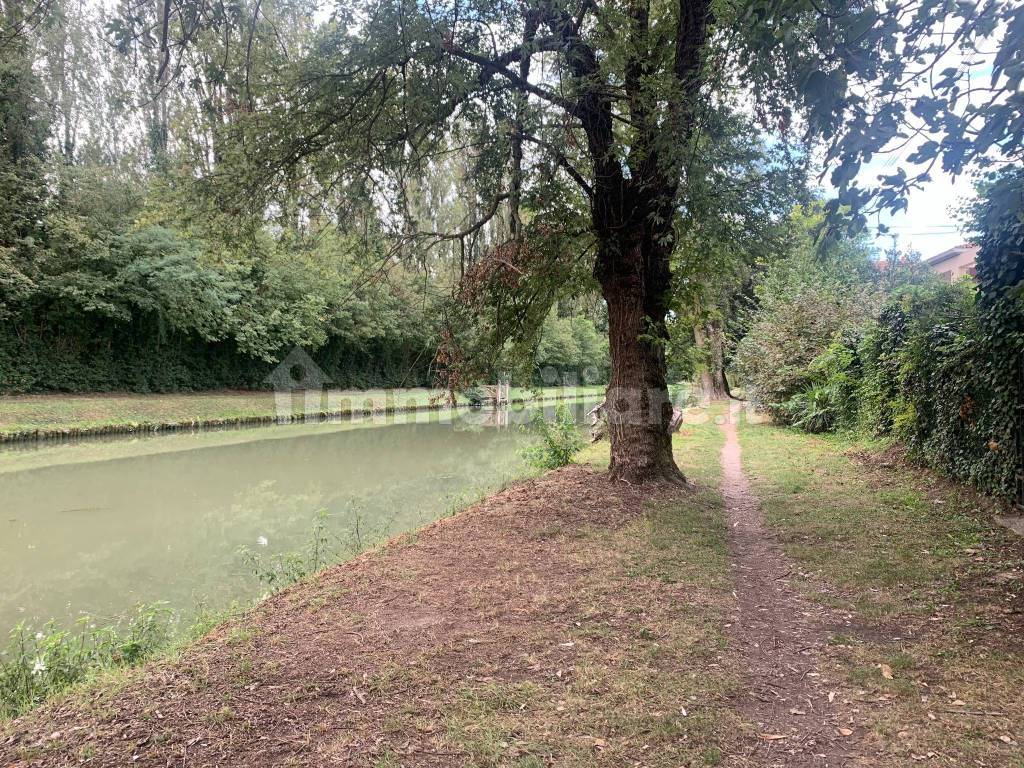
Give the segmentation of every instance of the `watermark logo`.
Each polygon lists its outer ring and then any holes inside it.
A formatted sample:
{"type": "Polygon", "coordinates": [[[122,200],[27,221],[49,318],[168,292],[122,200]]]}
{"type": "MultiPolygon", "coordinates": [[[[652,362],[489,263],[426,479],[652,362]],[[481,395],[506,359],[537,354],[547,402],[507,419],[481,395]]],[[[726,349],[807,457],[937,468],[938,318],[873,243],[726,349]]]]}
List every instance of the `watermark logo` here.
{"type": "Polygon", "coordinates": [[[666,390],[599,386],[596,368],[572,372],[546,367],[538,372],[541,388],[512,388],[507,381],[472,388],[452,401],[450,393],[436,389],[412,388],[365,390],[344,390],[331,387],[335,382],[302,347],[295,346],[264,380],[274,391],[276,420],[279,424],[319,422],[381,425],[447,423],[458,429],[527,427],[541,411],[546,418],[552,418],[559,403],[576,404],[580,409],[576,417],[582,426],[588,422],[595,434],[605,432],[605,423],[636,426],[661,424],[667,409],[672,410],[666,429],[673,432],[684,426],[742,418],[750,424],[769,419],[749,403],[732,400],[726,410],[696,395],[689,385],[674,385],[666,390]]]}
{"type": "Polygon", "coordinates": [[[304,420],[321,413],[326,413],[323,402],[323,395],[333,381],[316,363],[306,351],[296,345],[264,381],[273,387],[275,395],[275,410],[278,423],[289,423],[300,413],[304,420]],[[296,397],[301,398],[300,403],[296,403],[296,397]]]}

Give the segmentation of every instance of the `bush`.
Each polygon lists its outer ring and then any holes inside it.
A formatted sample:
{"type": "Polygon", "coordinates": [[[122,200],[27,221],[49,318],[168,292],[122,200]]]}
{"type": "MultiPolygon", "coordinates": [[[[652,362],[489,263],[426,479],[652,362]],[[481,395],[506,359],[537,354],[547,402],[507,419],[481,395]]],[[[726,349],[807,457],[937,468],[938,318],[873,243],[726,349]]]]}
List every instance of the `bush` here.
{"type": "Polygon", "coordinates": [[[874,322],[867,324],[859,341],[853,333],[838,338],[821,354],[799,372],[807,386],[787,400],[779,410],[785,422],[812,433],[855,428],[875,437],[891,437],[908,446],[910,458],[992,493],[1011,497],[1019,455],[1014,449],[1013,403],[1006,401],[996,383],[974,287],[970,283],[935,284],[905,288],[894,295],[874,322]]]}
{"type": "Polygon", "coordinates": [[[563,404],[556,408],[555,418],[549,422],[544,417],[543,412],[539,412],[533,416],[532,428],[539,434],[540,440],[537,444],[529,446],[522,451],[524,457],[530,465],[540,469],[548,470],[568,465],[574,456],[585,444],[582,434],[569,408],[563,404]]]}
{"type": "Polygon", "coordinates": [[[878,436],[891,436],[907,445],[914,459],[998,495],[1011,496],[1016,468],[1013,421],[1005,415],[1012,412],[1013,404],[1004,401],[992,372],[991,355],[985,339],[975,290],[969,283],[908,290],[893,299],[867,337],[861,351],[865,373],[858,394],[861,404],[860,423],[866,432],[878,436]]]}
{"type": "MultiPolygon", "coordinates": [[[[833,374],[842,378],[844,366],[852,363],[848,352],[863,328],[876,314],[882,299],[875,281],[877,277],[866,249],[857,246],[841,247],[819,254],[808,241],[790,255],[772,264],[755,289],[756,308],[748,319],[748,332],[737,345],[734,366],[743,383],[747,396],[778,419],[789,424],[808,401],[809,390],[827,381],[833,374]]],[[[847,383],[836,380],[836,398],[846,398],[847,383]]],[[[849,422],[849,413],[835,414],[835,422],[849,422]]]]}
{"type": "Polygon", "coordinates": [[[781,410],[790,424],[806,431],[815,433],[854,428],[857,415],[857,390],[860,383],[860,363],[856,348],[856,335],[848,334],[839,337],[811,362],[805,375],[809,382],[805,389],[792,397],[783,404],[781,410]]]}

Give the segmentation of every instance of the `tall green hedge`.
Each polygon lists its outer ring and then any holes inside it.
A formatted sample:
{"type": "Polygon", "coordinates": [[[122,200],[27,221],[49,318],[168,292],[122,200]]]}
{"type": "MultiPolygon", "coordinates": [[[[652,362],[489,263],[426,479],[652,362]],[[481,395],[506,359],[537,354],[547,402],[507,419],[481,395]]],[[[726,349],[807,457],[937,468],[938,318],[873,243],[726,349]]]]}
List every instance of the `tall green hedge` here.
{"type": "MultiPolygon", "coordinates": [[[[84,333],[77,328],[64,331],[52,328],[43,333],[22,328],[0,333],[0,392],[11,394],[38,392],[102,392],[109,391],[164,392],[195,391],[229,388],[256,389],[268,387],[265,381],[275,364],[242,353],[231,340],[210,342],[189,334],[167,334],[163,337],[125,324],[98,322],[84,333]]],[[[433,349],[421,344],[380,341],[357,346],[332,337],[322,348],[308,350],[337,388],[367,388],[429,385],[433,379],[430,369],[433,349]]]]}
{"type": "Polygon", "coordinates": [[[864,338],[859,351],[863,372],[858,391],[861,427],[874,435],[892,435],[906,444],[914,458],[959,479],[1006,498],[1013,494],[1017,466],[1013,425],[1005,416],[1010,403],[992,375],[991,357],[982,330],[979,305],[970,286],[962,284],[913,289],[893,299],[864,338]]]}
{"type": "Polygon", "coordinates": [[[985,191],[982,204],[977,207],[975,225],[983,234],[978,262],[979,317],[985,354],[983,369],[994,391],[994,418],[1007,425],[1001,450],[1014,461],[1013,493],[1018,504],[1024,505],[1024,169],[1018,169],[997,177],[985,191]]]}

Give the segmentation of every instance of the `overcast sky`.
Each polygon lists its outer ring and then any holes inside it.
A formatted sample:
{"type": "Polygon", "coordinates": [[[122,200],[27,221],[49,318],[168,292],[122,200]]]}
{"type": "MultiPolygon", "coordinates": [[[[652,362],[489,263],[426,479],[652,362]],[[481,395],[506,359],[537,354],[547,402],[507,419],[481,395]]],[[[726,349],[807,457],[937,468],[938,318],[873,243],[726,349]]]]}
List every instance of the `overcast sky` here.
{"type": "MultiPolygon", "coordinates": [[[[912,248],[926,258],[964,242],[966,238],[959,229],[960,223],[957,213],[962,206],[962,201],[973,197],[972,179],[967,175],[954,178],[940,172],[933,174],[936,178],[920,190],[916,190],[910,195],[908,210],[893,217],[883,217],[882,221],[890,227],[890,233],[877,235],[876,242],[880,248],[891,248],[893,235],[897,237],[897,244],[901,249],[912,248]]],[[[874,181],[880,167],[885,166],[883,162],[873,164],[862,173],[865,181],[874,181]]],[[[897,160],[885,168],[885,173],[893,173],[901,166],[897,160]]]]}

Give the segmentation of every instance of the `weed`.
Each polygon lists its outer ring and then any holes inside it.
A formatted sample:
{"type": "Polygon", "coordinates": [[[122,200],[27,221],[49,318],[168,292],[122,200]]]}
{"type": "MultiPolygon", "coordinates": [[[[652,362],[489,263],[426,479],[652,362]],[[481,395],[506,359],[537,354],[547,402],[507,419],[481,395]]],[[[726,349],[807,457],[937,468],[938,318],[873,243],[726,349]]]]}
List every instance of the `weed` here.
{"type": "Polygon", "coordinates": [[[559,404],[553,421],[547,421],[542,412],[534,414],[530,427],[540,436],[540,442],[523,449],[522,453],[527,462],[536,468],[547,470],[568,465],[585,444],[579,428],[570,410],[565,405],[559,404]]]}
{"type": "Polygon", "coordinates": [[[172,635],[171,613],[165,604],[138,607],[136,614],[123,626],[97,627],[89,617],[82,617],[72,630],[59,629],[52,621],[36,632],[22,622],[11,631],[7,649],[0,654],[0,719],[15,717],[36,706],[48,697],[69,688],[99,670],[129,667],[139,664],[167,645],[172,635]]]}

